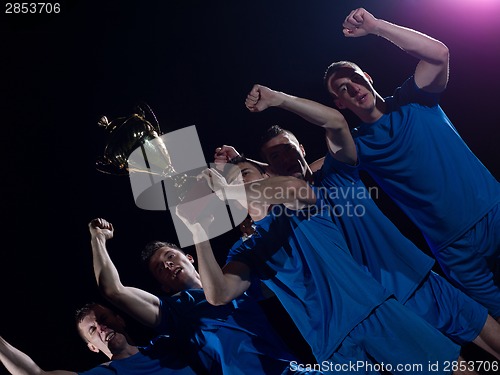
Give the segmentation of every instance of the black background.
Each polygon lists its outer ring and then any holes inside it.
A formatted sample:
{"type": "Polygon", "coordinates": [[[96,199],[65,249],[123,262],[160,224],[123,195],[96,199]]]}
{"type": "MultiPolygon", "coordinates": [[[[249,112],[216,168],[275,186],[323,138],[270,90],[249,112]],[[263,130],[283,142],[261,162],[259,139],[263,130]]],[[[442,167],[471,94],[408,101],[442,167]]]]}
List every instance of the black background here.
{"type": "MultiPolygon", "coordinates": [[[[93,217],[104,217],[115,225],[115,237],[108,246],[125,284],[151,289],[154,285],[138,263],[138,254],[147,240],[158,239],[178,242],[168,212],[141,210],[135,206],[128,178],[103,174],[95,170],[95,159],[103,154],[107,133],[96,125],[102,114],[112,118],[130,114],[139,100],[149,103],[165,132],[195,124],[208,162],[212,162],[215,147],[229,143],[248,156],[258,158],[254,146],[265,127],[277,123],[293,131],[304,144],[310,163],[326,153],[322,130],[276,108],[254,115],[244,108],[244,99],[254,83],[329,104],[330,100],[322,85],[322,75],[330,62],[342,59],[354,60],[371,75],[380,94],[387,95],[413,71],[417,61],[383,39],[372,36],[353,39],[343,38],[341,24],[351,9],[362,6],[380,18],[425,32],[446,43],[451,51],[450,83],[441,103],[467,144],[497,178],[500,174],[499,147],[500,38],[499,3],[492,0],[396,0],[348,1],[306,0],[206,1],[153,1],[61,2],[60,14],[7,14],[2,10],[1,32],[2,102],[1,112],[2,178],[2,217],[0,334],[28,354],[44,369],[84,370],[106,359],[88,351],[74,329],[73,311],[87,301],[101,301],[92,273],[90,245],[87,224],[93,217]]],[[[405,217],[382,195],[378,203],[399,228],[427,252],[426,244],[405,217]]],[[[212,241],[221,263],[237,232],[212,241]]],[[[149,334],[130,322],[140,343],[149,334]]],[[[275,306],[268,310],[275,321],[281,321],[282,310],[275,306]]],[[[291,344],[296,339],[286,336],[291,344]]]]}

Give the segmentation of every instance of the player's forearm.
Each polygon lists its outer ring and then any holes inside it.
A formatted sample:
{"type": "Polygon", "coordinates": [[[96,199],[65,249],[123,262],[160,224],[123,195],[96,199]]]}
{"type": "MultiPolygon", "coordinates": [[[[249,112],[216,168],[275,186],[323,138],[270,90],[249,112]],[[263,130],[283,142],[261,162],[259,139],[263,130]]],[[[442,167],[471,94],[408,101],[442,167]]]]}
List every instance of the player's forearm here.
{"type": "Polygon", "coordinates": [[[227,185],[224,189],[227,199],[231,199],[241,201],[245,199],[248,204],[260,204],[264,205],[279,204],[292,204],[296,203],[315,204],[315,198],[314,194],[305,181],[289,176],[275,176],[269,178],[249,183],[237,185],[227,185]]]}
{"type": "Polygon", "coordinates": [[[378,19],[376,23],[376,26],[371,33],[382,37],[388,40],[419,60],[423,60],[434,65],[448,64],[449,52],[447,46],[440,41],[418,31],[391,23],[387,21],[378,19]]]}
{"type": "Polygon", "coordinates": [[[262,204],[293,204],[297,203],[310,204],[314,204],[316,200],[314,193],[305,181],[291,176],[277,176],[250,183],[245,185],[245,189],[247,196],[248,203],[254,202],[262,204]]]}
{"type": "Polygon", "coordinates": [[[283,97],[281,104],[278,107],[294,113],[300,116],[309,122],[315,125],[330,129],[348,129],[348,125],[343,115],[338,110],[321,104],[314,101],[281,93],[283,97]]]}
{"type": "Polygon", "coordinates": [[[96,280],[100,290],[107,298],[111,298],[118,293],[120,288],[123,288],[118,272],[108,253],[105,244],[107,241],[99,237],[94,237],[91,241],[93,260],[93,267],[96,280]]]}
{"type": "Polygon", "coordinates": [[[201,280],[205,295],[208,301],[213,304],[224,304],[220,302],[227,300],[227,295],[224,275],[215,257],[210,243],[208,239],[195,239],[195,241],[201,241],[196,243],[195,247],[197,252],[198,266],[201,280]]]}
{"type": "Polygon", "coordinates": [[[118,271],[111,259],[105,245],[107,241],[103,238],[98,236],[91,239],[93,258],[93,267],[97,283],[102,294],[113,304],[129,314],[143,324],[149,327],[155,327],[159,322],[159,299],[155,295],[137,288],[129,287],[122,284],[118,271]]]}
{"type": "Polygon", "coordinates": [[[347,121],[343,115],[338,110],[307,99],[298,98],[298,97],[287,96],[283,101],[279,108],[286,109],[300,116],[309,122],[325,128],[327,141],[330,152],[338,159],[349,164],[355,164],[357,160],[357,156],[354,144],[347,121]]]}
{"type": "Polygon", "coordinates": [[[197,254],[198,266],[201,280],[207,301],[213,305],[223,305],[228,303],[245,291],[241,290],[229,281],[224,274],[215,257],[209,241],[207,240],[195,244],[197,254]]]}
{"type": "Polygon", "coordinates": [[[49,371],[47,372],[43,370],[27,355],[11,345],[0,336],[0,360],[8,371],[12,374],[19,375],[42,375],[46,374],[57,375],[73,375],[76,373],[61,370],[55,371],[49,371]]]}

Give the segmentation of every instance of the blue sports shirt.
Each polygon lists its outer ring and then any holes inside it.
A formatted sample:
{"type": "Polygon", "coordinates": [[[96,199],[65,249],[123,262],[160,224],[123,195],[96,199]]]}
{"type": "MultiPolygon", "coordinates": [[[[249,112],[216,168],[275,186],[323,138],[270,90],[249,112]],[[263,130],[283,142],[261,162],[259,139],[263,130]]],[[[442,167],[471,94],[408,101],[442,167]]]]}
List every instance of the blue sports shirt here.
{"type": "Polygon", "coordinates": [[[276,295],[310,346],[314,355],[319,363],[330,358],[341,342],[351,330],[389,297],[389,293],[353,260],[342,235],[334,224],[328,212],[319,209],[326,206],[318,193],[318,204],[306,210],[293,211],[281,205],[274,205],[266,217],[256,222],[256,233],[244,242],[239,242],[229,252],[228,261],[237,261],[246,264],[254,275],[263,281],[276,295]]]}
{"type": "Polygon", "coordinates": [[[202,289],[189,289],[170,296],[161,297],[161,324],[155,329],[158,333],[171,335],[179,340],[183,340],[182,344],[192,352],[197,354],[207,370],[214,374],[227,374],[236,375],[245,374],[250,367],[255,374],[280,374],[288,368],[291,361],[297,360],[289,351],[287,347],[269,323],[263,311],[254,299],[244,293],[227,305],[215,306],[209,304],[202,289]]]}
{"type": "Polygon", "coordinates": [[[328,153],[325,158],[323,166],[314,176],[316,187],[324,193],[326,200],[333,208],[332,217],[345,238],[348,247],[353,257],[357,263],[366,268],[375,279],[396,296],[401,303],[405,303],[422,281],[429,273],[435,261],[423,252],[399,231],[395,225],[386,217],[376,204],[373,198],[377,199],[377,189],[368,189],[360,179],[358,168],[338,161],[328,153]]]}
{"type": "Polygon", "coordinates": [[[366,170],[382,188],[410,218],[422,232],[431,247],[435,251],[445,247],[466,232],[500,201],[500,185],[497,181],[466,145],[451,122],[438,104],[439,94],[427,93],[416,86],[414,78],[410,77],[401,87],[397,88],[392,96],[385,98],[388,112],[373,124],[363,123],[352,132],[358,151],[360,168],[366,170]]]}

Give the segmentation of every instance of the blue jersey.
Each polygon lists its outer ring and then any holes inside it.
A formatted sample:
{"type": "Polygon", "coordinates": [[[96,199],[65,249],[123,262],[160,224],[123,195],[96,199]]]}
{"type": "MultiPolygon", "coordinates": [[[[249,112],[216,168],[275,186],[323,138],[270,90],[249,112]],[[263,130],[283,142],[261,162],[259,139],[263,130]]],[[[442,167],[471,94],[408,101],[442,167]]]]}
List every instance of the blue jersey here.
{"type": "Polygon", "coordinates": [[[139,347],[139,352],[127,358],[114,360],[98,366],[90,370],[78,373],[81,375],[142,375],[146,374],[151,375],[168,375],[172,374],[187,375],[195,375],[205,372],[196,372],[187,365],[184,355],[180,353],[172,340],[168,337],[162,337],[160,336],[151,342],[150,346],[144,347],[139,347]]]}
{"type": "Polygon", "coordinates": [[[387,218],[372,199],[372,195],[376,195],[376,190],[368,190],[359,177],[358,169],[336,160],[328,153],[325,159],[322,169],[315,174],[315,185],[333,209],[332,217],[343,234],[348,247],[357,263],[366,268],[375,279],[396,296],[401,303],[405,303],[422,281],[429,273],[435,261],[419,249],[397,229],[395,225],[387,218]]]}
{"type": "Polygon", "coordinates": [[[161,323],[156,329],[159,333],[171,335],[182,341],[182,345],[198,355],[206,368],[213,374],[245,374],[250,367],[255,374],[280,374],[289,367],[290,361],[298,360],[290,352],[279,336],[270,325],[262,309],[252,298],[244,294],[227,305],[215,306],[209,304],[202,289],[190,289],[178,293],[174,295],[161,298],[161,323]]]}
{"type": "Polygon", "coordinates": [[[290,210],[281,205],[276,205],[265,218],[256,222],[256,233],[230,250],[228,261],[244,262],[251,269],[252,275],[262,280],[276,295],[310,346],[318,362],[329,359],[341,342],[351,330],[389,297],[389,293],[353,260],[342,235],[332,221],[331,217],[319,208],[323,205],[318,197],[318,206],[311,206],[308,210],[294,211],[290,210]]]}
{"type": "Polygon", "coordinates": [[[434,251],[442,249],[466,232],[500,201],[500,184],[477,158],[463,141],[450,121],[438,104],[439,95],[428,93],[418,88],[411,76],[391,97],[385,98],[388,112],[374,123],[363,123],[352,132],[357,147],[360,168],[366,170],[382,188],[410,218],[422,232],[431,247],[434,251]]]}

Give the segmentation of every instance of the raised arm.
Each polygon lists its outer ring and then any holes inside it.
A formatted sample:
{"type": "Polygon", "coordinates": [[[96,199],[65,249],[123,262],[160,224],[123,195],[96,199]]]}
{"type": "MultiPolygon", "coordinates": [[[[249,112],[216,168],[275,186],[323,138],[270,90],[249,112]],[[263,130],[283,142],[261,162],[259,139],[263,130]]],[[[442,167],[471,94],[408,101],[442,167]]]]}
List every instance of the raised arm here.
{"type": "Polygon", "coordinates": [[[372,14],[361,7],[352,11],[346,18],[343,24],[343,32],[346,37],[357,37],[372,34],[383,37],[406,52],[420,60],[415,71],[415,81],[418,87],[426,91],[433,92],[440,92],[445,89],[448,81],[449,63],[449,51],[446,45],[439,41],[429,36],[415,30],[397,25],[384,20],[375,18],[372,14]]]}
{"type": "MultiPolygon", "coordinates": [[[[229,184],[223,176],[213,168],[203,170],[202,175],[205,178],[211,189],[217,192],[224,191],[226,199],[231,199],[240,200],[246,199],[249,204],[253,202],[260,204],[287,204],[295,207],[299,206],[316,204],[316,196],[306,181],[292,176],[275,176],[243,184],[241,183],[236,183],[229,184]]],[[[219,197],[223,199],[222,193],[219,197]]]]}
{"type": "Polygon", "coordinates": [[[153,327],[159,324],[160,306],[159,298],[152,294],[143,290],[136,288],[124,286],[121,281],[117,270],[108,253],[106,246],[106,242],[113,237],[114,231],[112,224],[101,218],[93,219],[89,224],[89,228],[91,236],[91,243],[93,258],[93,267],[97,283],[101,292],[109,301],[122,310],[126,312],[146,326],[153,327]]]}
{"type": "Polygon", "coordinates": [[[62,370],[44,371],[27,355],[11,345],[4,339],[0,335],[0,360],[9,372],[14,375],[75,375],[78,373],[62,370]]]}
{"type": "Polygon", "coordinates": [[[190,222],[177,206],[176,214],[184,223],[192,233],[197,255],[198,268],[204,292],[208,302],[213,305],[223,305],[228,303],[246,291],[250,286],[249,276],[250,272],[249,268],[241,262],[232,262],[238,264],[226,272],[223,272],[214,255],[206,230],[210,220],[202,220],[203,224],[199,222],[190,222]]]}
{"type": "Polygon", "coordinates": [[[325,129],[328,148],[333,157],[345,163],[353,165],[357,162],[357,158],[356,149],[347,122],[344,117],[339,111],[335,109],[310,100],[301,98],[276,91],[264,86],[256,84],[248,94],[245,103],[246,107],[253,112],[260,112],[269,107],[276,107],[284,109],[294,113],[300,116],[309,122],[322,127],[325,129]]]}
{"type": "Polygon", "coordinates": [[[265,179],[245,184],[245,189],[248,201],[252,202],[274,204],[281,204],[290,205],[291,207],[300,208],[306,205],[311,205],[316,203],[316,197],[313,191],[306,181],[290,176],[276,176],[265,179]]]}
{"type": "Polygon", "coordinates": [[[224,145],[215,149],[214,158],[214,163],[217,164],[224,164],[228,163],[231,159],[236,157],[240,155],[236,150],[234,147],[228,145],[224,145]]]}

